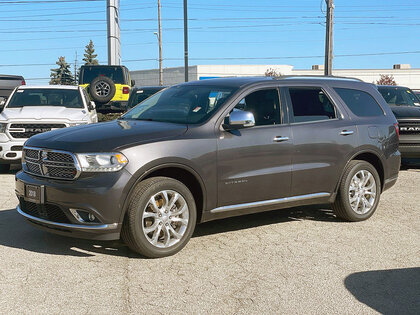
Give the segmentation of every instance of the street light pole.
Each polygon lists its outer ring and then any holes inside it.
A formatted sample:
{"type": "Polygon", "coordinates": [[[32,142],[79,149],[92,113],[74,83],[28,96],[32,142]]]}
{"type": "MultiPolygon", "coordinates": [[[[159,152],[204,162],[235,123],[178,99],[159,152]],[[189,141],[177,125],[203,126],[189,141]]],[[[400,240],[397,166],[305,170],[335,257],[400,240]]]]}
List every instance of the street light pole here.
{"type": "Polygon", "coordinates": [[[162,58],[162,38],[161,19],[161,2],[162,1],[158,0],[158,36],[157,34],[159,45],[159,85],[162,86],[163,84],[163,77],[162,58]]]}
{"type": "Polygon", "coordinates": [[[185,82],[188,82],[189,78],[188,77],[188,24],[187,5],[187,0],[184,0],[184,66],[185,78],[185,82]]]}
{"type": "Polygon", "coordinates": [[[334,5],[333,0],[325,0],[327,4],[326,27],[325,53],[324,70],[324,75],[332,75],[332,71],[333,49],[333,15],[334,5]]]}

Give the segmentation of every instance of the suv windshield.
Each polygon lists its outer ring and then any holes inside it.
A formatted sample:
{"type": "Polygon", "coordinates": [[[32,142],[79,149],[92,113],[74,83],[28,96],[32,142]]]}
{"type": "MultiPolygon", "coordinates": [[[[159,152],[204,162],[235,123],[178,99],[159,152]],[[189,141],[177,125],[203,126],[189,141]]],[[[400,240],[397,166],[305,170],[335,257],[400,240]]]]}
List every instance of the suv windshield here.
{"type": "Polygon", "coordinates": [[[20,89],[15,92],[12,97],[7,107],[10,108],[18,108],[26,106],[57,106],[71,108],[83,108],[84,106],[80,94],[79,90],[61,89],[20,89]]]}
{"type": "Polygon", "coordinates": [[[188,124],[195,124],[203,122],[211,116],[226,100],[237,88],[230,88],[207,86],[200,86],[186,85],[172,87],[157,93],[141,103],[123,116],[122,119],[145,120],[159,121],[188,124]]]}
{"type": "Polygon", "coordinates": [[[378,87],[379,92],[380,92],[385,100],[389,105],[396,106],[416,106],[420,105],[420,101],[416,95],[410,89],[401,87],[378,87]]]}
{"type": "Polygon", "coordinates": [[[124,76],[122,68],[118,66],[112,67],[114,66],[83,66],[81,72],[79,84],[88,84],[92,82],[96,77],[100,76],[104,76],[112,79],[114,83],[119,84],[125,84],[124,76]]]}

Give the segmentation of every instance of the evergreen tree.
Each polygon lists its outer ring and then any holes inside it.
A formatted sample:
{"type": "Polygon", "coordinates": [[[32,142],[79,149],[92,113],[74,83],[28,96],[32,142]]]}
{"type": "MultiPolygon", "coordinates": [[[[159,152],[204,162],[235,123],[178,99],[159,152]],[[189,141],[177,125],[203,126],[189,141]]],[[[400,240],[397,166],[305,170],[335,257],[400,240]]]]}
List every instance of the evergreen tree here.
{"type": "Polygon", "coordinates": [[[74,85],[74,77],[70,69],[70,65],[65,61],[65,57],[59,57],[58,61],[55,63],[59,66],[57,67],[59,68],[51,69],[51,71],[50,78],[51,76],[50,84],[53,85],[74,85]]]}
{"type": "Polygon", "coordinates": [[[94,54],[95,51],[93,42],[94,41],[90,40],[89,44],[85,46],[85,51],[83,60],[85,63],[85,65],[98,65],[98,60],[96,59],[97,55],[98,54],[94,54]]]}

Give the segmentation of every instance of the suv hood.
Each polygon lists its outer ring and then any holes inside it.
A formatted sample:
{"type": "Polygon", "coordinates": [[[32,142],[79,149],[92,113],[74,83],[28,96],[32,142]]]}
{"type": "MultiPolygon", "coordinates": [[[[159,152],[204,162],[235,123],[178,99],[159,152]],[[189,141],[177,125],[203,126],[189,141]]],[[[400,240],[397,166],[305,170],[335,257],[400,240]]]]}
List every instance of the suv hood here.
{"type": "Polygon", "coordinates": [[[397,120],[400,118],[419,118],[420,120],[420,107],[414,106],[390,106],[397,120]]]}
{"type": "Polygon", "coordinates": [[[111,152],[120,148],[147,142],[160,140],[177,136],[185,133],[187,129],[187,125],[160,122],[142,121],[117,120],[108,122],[92,124],[60,129],[36,135],[30,138],[24,145],[29,146],[62,150],[78,153],[85,152],[111,152]]]}
{"type": "Polygon", "coordinates": [[[29,120],[33,121],[40,120],[57,120],[80,121],[86,120],[88,114],[86,110],[82,108],[70,108],[54,106],[24,106],[26,107],[14,108],[8,108],[6,107],[0,115],[0,120],[29,120]]]}

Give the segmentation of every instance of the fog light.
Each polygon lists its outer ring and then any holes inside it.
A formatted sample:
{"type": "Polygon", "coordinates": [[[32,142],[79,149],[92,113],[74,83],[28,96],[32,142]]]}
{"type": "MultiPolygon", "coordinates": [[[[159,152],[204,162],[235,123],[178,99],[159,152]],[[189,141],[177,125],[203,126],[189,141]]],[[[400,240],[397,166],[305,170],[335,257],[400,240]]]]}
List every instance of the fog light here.
{"type": "Polygon", "coordinates": [[[87,211],[79,209],[75,209],[71,208],[69,210],[78,221],[82,223],[99,223],[100,221],[91,213],[87,211]]]}

